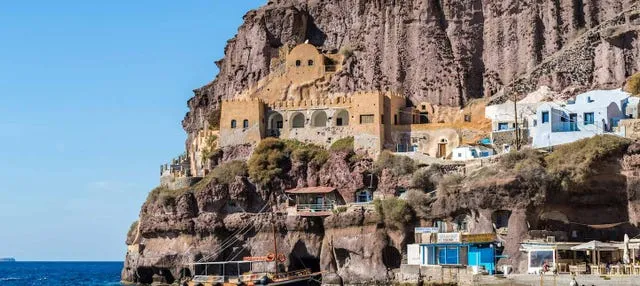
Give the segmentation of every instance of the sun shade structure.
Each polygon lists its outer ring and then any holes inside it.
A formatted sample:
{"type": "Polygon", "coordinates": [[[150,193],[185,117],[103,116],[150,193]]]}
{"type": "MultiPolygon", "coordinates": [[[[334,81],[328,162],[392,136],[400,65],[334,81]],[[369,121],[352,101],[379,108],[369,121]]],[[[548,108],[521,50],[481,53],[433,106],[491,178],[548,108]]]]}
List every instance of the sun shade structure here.
{"type": "Polygon", "coordinates": [[[298,188],[287,190],[284,192],[291,194],[324,194],[333,192],[336,189],[332,187],[307,187],[305,188],[298,188]]]}
{"type": "Polygon", "coordinates": [[[607,243],[594,240],[589,242],[581,244],[571,247],[571,250],[580,251],[592,250],[605,251],[615,251],[620,249],[615,245],[610,243],[607,243]]]}

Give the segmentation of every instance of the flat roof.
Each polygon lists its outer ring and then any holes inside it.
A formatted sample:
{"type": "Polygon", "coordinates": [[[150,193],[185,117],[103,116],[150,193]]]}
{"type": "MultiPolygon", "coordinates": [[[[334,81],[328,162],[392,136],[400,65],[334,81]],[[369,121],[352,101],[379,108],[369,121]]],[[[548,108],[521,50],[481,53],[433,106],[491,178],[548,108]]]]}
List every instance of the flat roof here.
{"type": "Polygon", "coordinates": [[[329,193],[335,190],[336,190],[336,188],[330,187],[306,187],[304,188],[298,188],[287,190],[284,192],[291,194],[318,194],[329,193]]]}

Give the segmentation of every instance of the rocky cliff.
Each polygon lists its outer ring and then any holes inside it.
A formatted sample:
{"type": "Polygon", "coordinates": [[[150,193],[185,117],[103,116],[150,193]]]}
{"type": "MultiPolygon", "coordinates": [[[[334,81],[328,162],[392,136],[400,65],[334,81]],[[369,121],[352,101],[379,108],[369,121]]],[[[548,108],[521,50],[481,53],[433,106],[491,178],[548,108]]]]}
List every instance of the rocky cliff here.
{"type": "Polygon", "coordinates": [[[208,115],[214,110],[221,99],[229,98],[255,84],[269,73],[271,59],[277,57],[279,48],[286,44],[296,44],[307,40],[325,50],[344,50],[353,55],[346,60],[341,71],[333,77],[328,90],[333,93],[363,90],[392,90],[404,93],[414,101],[428,101],[434,104],[461,105],[473,98],[496,95],[500,98],[514,94],[522,95],[544,84],[556,91],[572,93],[587,88],[621,86],[626,77],[640,70],[640,45],[638,41],[640,14],[635,0],[495,1],[405,0],[399,1],[371,0],[272,0],[262,7],[247,13],[237,35],[227,43],[224,58],[216,62],[220,72],[212,82],[194,91],[195,95],[188,103],[190,110],[182,122],[191,140],[197,131],[205,127],[208,115]]]}
{"type": "MultiPolygon", "coordinates": [[[[437,221],[443,223],[448,231],[453,231],[465,224],[468,232],[475,233],[496,232],[503,245],[497,250],[507,256],[498,263],[513,265],[516,271],[526,271],[526,257],[519,249],[519,243],[527,239],[542,239],[554,235],[558,241],[621,240],[624,234],[632,236],[640,234],[637,224],[640,220],[638,192],[640,144],[613,136],[598,136],[560,147],[551,154],[544,154],[531,150],[507,154],[487,165],[469,169],[464,172],[451,166],[418,166],[407,158],[385,154],[374,162],[350,152],[332,151],[328,155],[289,155],[281,162],[282,172],[265,184],[257,184],[255,174],[239,172],[229,180],[216,178],[216,169],[225,169],[226,163],[219,165],[210,176],[191,188],[176,191],[157,189],[151,192],[141,211],[139,220],[127,237],[128,250],[122,275],[124,281],[147,283],[155,281],[171,283],[204,270],[188,262],[225,260],[247,256],[261,256],[273,249],[273,230],[279,243],[278,252],[287,255],[286,267],[291,270],[308,267],[318,271],[326,271],[322,282],[330,285],[393,282],[407,245],[414,242],[413,226],[432,226],[437,221]],[[284,189],[317,185],[334,186],[348,203],[355,198],[355,192],[367,186],[375,188],[378,196],[388,198],[373,204],[339,208],[327,217],[306,217],[287,215],[284,189]],[[408,189],[405,200],[391,198],[400,189],[408,189]],[[310,156],[324,160],[311,163],[310,156]]],[[[292,150],[290,154],[301,154],[304,149],[292,150]]],[[[273,149],[261,149],[276,157],[273,149]]]]}

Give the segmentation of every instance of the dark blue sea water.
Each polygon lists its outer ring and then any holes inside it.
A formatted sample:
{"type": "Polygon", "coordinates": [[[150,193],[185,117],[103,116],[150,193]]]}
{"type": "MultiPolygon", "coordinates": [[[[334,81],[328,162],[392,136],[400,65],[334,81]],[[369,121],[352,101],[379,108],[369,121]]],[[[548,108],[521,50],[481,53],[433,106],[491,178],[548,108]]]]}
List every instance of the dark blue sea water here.
{"type": "Polygon", "coordinates": [[[120,285],[120,272],[123,266],[123,262],[16,262],[12,263],[0,263],[0,286],[27,285],[61,286],[90,285],[120,285]]]}

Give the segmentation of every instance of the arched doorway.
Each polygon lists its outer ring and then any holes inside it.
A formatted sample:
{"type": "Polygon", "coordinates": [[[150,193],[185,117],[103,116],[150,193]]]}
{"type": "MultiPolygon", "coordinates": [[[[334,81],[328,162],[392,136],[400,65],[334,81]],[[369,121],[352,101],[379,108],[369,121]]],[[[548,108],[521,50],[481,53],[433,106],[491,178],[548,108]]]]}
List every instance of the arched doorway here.
{"type": "Polygon", "coordinates": [[[447,155],[447,148],[448,140],[446,139],[441,139],[439,143],[438,144],[438,155],[437,157],[441,158],[445,158],[447,155]]]}
{"type": "Polygon", "coordinates": [[[305,117],[302,113],[298,112],[291,117],[291,127],[294,128],[304,128],[305,122],[305,117]]]}
{"type": "Polygon", "coordinates": [[[336,112],[334,118],[335,116],[335,126],[348,126],[349,124],[349,112],[343,109],[336,112]]]}
{"type": "Polygon", "coordinates": [[[267,135],[273,137],[279,137],[281,132],[280,131],[283,127],[283,117],[280,113],[276,112],[273,112],[269,117],[267,123],[267,131],[268,129],[267,135]]]}
{"type": "Polygon", "coordinates": [[[326,127],[327,123],[327,116],[325,111],[322,110],[318,110],[314,112],[311,117],[311,125],[314,127],[326,127]]]}

